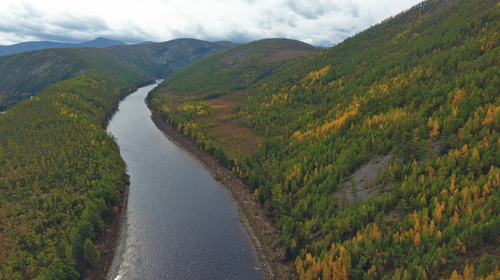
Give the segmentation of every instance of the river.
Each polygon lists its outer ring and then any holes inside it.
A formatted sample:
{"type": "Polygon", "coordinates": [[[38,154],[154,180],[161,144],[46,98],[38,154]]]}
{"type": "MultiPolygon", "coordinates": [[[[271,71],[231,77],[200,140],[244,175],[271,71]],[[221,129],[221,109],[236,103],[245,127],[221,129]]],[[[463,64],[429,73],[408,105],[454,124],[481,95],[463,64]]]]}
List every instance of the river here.
{"type": "Polygon", "coordinates": [[[149,85],[139,89],[121,101],[107,128],[108,132],[116,138],[121,154],[127,165],[127,172],[130,176],[128,204],[125,221],[120,234],[114,259],[108,275],[108,279],[120,280],[135,279],[264,279],[262,271],[257,269],[258,265],[251,243],[239,221],[236,207],[227,193],[211,176],[200,163],[169,140],[155,125],[151,119],[151,114],[145,102],[146,95],[157,85],[149,85]]]}

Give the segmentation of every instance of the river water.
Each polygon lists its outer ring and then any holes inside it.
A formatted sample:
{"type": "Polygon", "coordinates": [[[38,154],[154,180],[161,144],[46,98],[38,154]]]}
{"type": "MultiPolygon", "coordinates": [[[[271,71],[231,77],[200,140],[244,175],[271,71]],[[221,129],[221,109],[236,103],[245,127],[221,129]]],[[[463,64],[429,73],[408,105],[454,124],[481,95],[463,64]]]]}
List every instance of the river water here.
{"type": "Polygon", "coordinates": [[[151,119],[151,113],[145,103],[146,95],[157,85],[149,85],[139,89],[120,102],[118,109],[111,119],[107,128],[109,133],[115,137],[120,148],[121,154],[127,165],[127,172],[130,176],[129,198],[126,219],[119,238],[118,245],[108,279],[259,279],[264,278],[253,252],[251,243],[239,221],[236,207],[226,192],[196,160],[169,140],[155,125],[151,119]]]}

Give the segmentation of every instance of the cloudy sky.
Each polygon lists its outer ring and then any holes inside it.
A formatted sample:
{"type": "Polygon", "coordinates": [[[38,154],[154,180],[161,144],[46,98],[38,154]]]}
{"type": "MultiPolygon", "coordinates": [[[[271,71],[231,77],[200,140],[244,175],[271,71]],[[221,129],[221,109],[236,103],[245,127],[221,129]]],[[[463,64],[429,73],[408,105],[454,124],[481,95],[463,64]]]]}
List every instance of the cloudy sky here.
{"type": "Polygon", "coordinates": [[[129,43],[148,41],[160,42],[178,38],[194,38],[212,41],[226,40],[242,43],[264,38],[284,38],[295,39],[318,46],[331,46],[387,18],[410,8],[422,0],[239,0],[86,0],[82,1],[60,0],[0,0],[0,45],[7,45],[25,41],[47,40],[65,42],[81,42],[103,37],[120,40],[129,43]]]}

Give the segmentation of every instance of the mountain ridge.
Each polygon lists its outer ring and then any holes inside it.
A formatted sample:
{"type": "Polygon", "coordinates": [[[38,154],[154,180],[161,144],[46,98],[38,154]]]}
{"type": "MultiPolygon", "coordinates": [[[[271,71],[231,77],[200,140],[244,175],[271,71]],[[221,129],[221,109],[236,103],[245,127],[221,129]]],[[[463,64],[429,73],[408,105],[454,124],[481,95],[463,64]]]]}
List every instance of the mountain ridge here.
{"type": "Polygon", "coordinates": [[[53,48],[64,48],[87,47],[107,47],[117,45],[127,45],[123,42],[100,37],[93,40],[80,43],[65,43],[49,41],[33,41],[23,42],[11,45],[0,45],[0,56],[18,53],[22,52],[39,50],[53,48]]]}
{"type": "Polygon", "coordinates": [[[22,100],[34,95],[45,87],[53,83],[78,76],[93,67],[100,67],[101,62],[96,58],[98,57],[110,63],[124,61],[135,65],[153,77],[158,78],[165,78],[188,64],[218,51],[226,49],[226,47],[210,42],[193,39],[178,39],[166,42],[142,45],[117,45],[105,48],[75,48],[49,49],[19,53],[0,57],[0,107],[11,106],[22,100]]]}

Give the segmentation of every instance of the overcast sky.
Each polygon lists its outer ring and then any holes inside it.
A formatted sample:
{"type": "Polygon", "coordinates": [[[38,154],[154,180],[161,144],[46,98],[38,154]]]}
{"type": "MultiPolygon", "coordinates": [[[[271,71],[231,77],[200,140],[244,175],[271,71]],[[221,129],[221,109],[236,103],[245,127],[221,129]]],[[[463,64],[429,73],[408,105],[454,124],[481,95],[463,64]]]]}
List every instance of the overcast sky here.
{"type": "Polygon", "coordinates": [[[211,41],[227,40],[242,43],[264,38],[284,38],[295,39],[318,46],[331,46],[387,18],[410,8],[422,0],[193,0],[87,0],[81,1],[61,0],[0,0],[0,45],[7,45],[25,41],[35,41],[46,40],[68,42],[82,42],[101,37],[120,40],[129,43],[148,41],[160,42],[178,38],[194,38],[211,41]]]}

